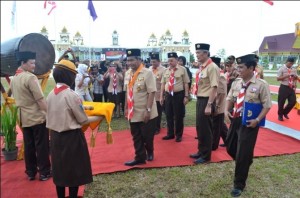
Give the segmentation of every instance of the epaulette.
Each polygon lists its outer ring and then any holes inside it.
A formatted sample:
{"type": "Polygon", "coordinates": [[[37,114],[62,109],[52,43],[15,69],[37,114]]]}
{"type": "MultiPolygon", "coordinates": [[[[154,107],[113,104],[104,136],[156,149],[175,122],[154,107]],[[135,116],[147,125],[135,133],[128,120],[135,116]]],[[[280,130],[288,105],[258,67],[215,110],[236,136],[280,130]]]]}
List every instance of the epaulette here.
{"type": "Polygon", "coordinates": [[[238,77],[233,81],[243,80],[241,79],[243,78],[238,77]]]}
{"type": "Polygon", "coordinates": [[[264,83],[268,84],[269,83],[265,80],[260,78],[255,79],[261,81],[264,83]]]}

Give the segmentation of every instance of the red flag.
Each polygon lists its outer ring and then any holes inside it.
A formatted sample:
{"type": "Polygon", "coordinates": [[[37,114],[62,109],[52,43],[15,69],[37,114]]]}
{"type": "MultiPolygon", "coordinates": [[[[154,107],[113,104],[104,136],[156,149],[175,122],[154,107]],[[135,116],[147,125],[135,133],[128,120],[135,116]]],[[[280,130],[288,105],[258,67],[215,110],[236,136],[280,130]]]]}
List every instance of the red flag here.
{"type": "Polygon", "coordinates": [[[45,0],[44,5],[44,9],[46,9],[48,4],[50,5],[48,7],[50,8],[50,12],[49,10],[48,15],[50,15],[53,9],[56,8],[56,2],[54,1],[49,1],[45,0]]]}
{"type": "Polygon", "coordinates": [[[272,6],[274,3],[273,1],[269,0],[262,0],[272,6]]]}

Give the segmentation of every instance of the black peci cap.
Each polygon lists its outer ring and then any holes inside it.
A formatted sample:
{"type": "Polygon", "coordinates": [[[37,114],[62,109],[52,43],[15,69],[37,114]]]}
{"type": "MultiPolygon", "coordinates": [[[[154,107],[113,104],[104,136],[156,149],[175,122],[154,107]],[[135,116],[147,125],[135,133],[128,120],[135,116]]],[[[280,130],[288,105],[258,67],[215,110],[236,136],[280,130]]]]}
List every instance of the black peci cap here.
{"type": "Polygon", "coordinates": [[[176,52],[170,52],[167,54],[168,58],[178,58],[178,56],[176,52]]]}
{"type": "Polygon", "coordinates": [[[237,64],[244,64],[250,61],[255,61],[255,55],[253,54],[249,54],[247,55],[246,55],[236,58],[237,64]]]}
{"type": "Polygon", "coordinates": [[[160,60],[159,59],[159,53],[157,53],[151,52],[150,54],[149,52],[150,59],[160,60]]]}
{"type": "Polygon", "coordinates": [[[221,59],[222,58],[216,57],[211,57],[211,60],[219,67],[220,67],[221,59]]]}
{"type": "Polygon", "coordinates": [[[202,43],[199,43],[195,44],[195,49],[198,50],[205,50],[209,51],[210,47],[210,45],[208,44],[202,43]]]}
{"type": "Polygon", "coordinates": [[[139,49],[127,49],[126,52],[127,57],[136,56],[136,57],[140,57],[141,55],[141,50],[139,49]]]}

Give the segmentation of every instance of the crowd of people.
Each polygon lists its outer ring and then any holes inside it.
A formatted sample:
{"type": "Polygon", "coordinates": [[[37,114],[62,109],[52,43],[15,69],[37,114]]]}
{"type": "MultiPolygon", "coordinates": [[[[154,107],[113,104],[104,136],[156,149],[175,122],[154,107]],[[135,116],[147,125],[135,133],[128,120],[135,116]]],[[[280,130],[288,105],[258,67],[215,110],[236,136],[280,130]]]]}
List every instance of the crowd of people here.
{"type": "MultiPolygon", "coordinates": [[[[184,128],[185,106],[191,99],[190,95],[194,95],[197,99],[196,108],[196,138],[198,142],[196,152],[188,156],[194,159],[194,164],[202,164],[210,162],[213,152],[220,146],[226,147],[228,153],[235,161],[235,167],[233,188],[230,194],[234,197],[240,196],[246,185],[249,169],[253,161],[253,154],[259,127],[272,106],[269,87],[268,83],[263,79],[263,68],[258,64],[259,58],[256,54],[249,54],[236,58],[232,55],[227,58],[223,67],[221,63],[221,59],[210,55],[210,45],[205,43],[197,43],[195,47],[198,67],[194,81],[184,56],[178,56],[176,52],[169,52],[167,65],[162,64],[158,53],[150,53],[148,68],[142,59],[140,49],[126,49],[126,60],[107,61],[90,63],[88,60],[80,61],[69,48],[60,58],[52,72],[56,85],[45,100],[36,76],[32,74],[35,66],[35,52],[17,52],[17,59],[20,66],[11,83],[11,89],[17,105],[20,109],[21,125],[24,134],[25,156],[25,169],[29,180],[34,180],[38,171],[40,181],[45,181],[53,175],[53,180],[56,187],[58,197],[65,197],[65,187],[69,187],[70,197],[76,197],[78,192],[78,186],[92,182],[91,165],[85,138],[81,130],[81,126],[86,123],[101,119],[98,115],[89,117],[85,115],[82,101],[111,102],[115,103],[114,117],[118,118],[122,115],[128,119],[134,147],[135,155],[133,160],[125,162],[126,166],[141,165],[154,160],[154,152],[155,148],[154,135],[160,133],[162,112],[166,113],[167,133],[162,139],[166,141],[174,140],[178,143],[183,141],[184,128]],[[246,102],[256,104],[255,108],[259,108],[259,114],[244,121],[243,115],[246,102]],[[50,129],[51,145],[51,166],[49,158],[49,134],[47,128],[50,129]],[[69,57],[68,52],[72,54],[73,60],[69,57]],[[221,137],[224,144],[219,144],[221,137]]],[[[278,100],[278,120],[289,119],[288,115],[295,103],[295,91],[296,83],[299,78],[292,66],[295,61],[294,57],[289,57],[284,65],[278,72],[277,80],[281,82],[278,100]],[[284,103],[287,98],[289,103],[284,108],[284,103]]]]}

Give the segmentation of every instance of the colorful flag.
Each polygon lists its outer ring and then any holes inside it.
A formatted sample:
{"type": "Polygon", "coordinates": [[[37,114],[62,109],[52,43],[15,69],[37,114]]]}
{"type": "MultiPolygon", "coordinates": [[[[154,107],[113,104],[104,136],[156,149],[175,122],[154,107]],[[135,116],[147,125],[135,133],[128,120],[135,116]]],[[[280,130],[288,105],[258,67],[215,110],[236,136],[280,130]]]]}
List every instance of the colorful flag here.
{"type": "Polygon", "coordinates": [[[273,1],[269,0],[262,0],[272,6],[274,3],[273,1]]]}
{"type": "Polygon", "coordinates": [[[15,24],[16,16],[16,1],[13,1],[13,3],[11,13],[12,14],[11,17],[11,24],[13,31],[15,28],[15,26],[16,22],[15,24]]]}
{"type": "Polygon", "coordinates": [[[97,18],[97,15],[94,7],[93,4],[92,0],[89,0],[88,4],[88,8],[90,12],[91,17],[92,16],[94,22],[97,18]]]}
{"type": "Polygon", "coordinates": [[[45,0],[44,5],[44,9],[47,9],[47,5],[49,4],[48,8],[51,10],[48,12],[48,15],[50,15],[52,11],[52,10],[56,8],[56,2],[54,1],[49,1],[45,0]]]}

